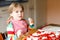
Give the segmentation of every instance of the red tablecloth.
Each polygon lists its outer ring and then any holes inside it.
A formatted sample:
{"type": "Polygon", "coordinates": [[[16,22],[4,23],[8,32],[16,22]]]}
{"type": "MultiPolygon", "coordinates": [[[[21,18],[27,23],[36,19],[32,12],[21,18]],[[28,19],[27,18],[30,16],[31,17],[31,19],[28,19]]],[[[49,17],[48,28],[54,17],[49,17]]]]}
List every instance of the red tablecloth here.
{"type": "Polygon", "coordinates": [[[36,31],[36,32],[26,37],[24,40],[60,40],[60,31],[47,31],[39,29],[36,31]]]}

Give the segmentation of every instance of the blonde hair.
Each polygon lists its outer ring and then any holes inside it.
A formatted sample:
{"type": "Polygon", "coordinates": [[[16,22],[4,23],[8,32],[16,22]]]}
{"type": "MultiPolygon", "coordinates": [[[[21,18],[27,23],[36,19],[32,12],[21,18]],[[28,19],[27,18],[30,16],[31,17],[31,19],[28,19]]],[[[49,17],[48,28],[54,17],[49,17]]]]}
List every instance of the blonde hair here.
{"type": "Polygon", "coordinates": [[[12,3],[11,4],[8,9],[8,12],[11,13],[12,13],[13,8],[16,7],[14,8],[18,7],[22,8],[23,13],[24,12],[24,8],[20,3],[14,2],[12,3]]]}
{"type": "MultiPolygon", "coordinates": [[[[20,3],[14,2],[12,3],[11,4],[8,9],[8,12],[11,13],[12,13],[14,6],[15,8],[18,7],[22,8],[22,12],[24,12],[24,8],[20,3]]],[[[10,23],[10,22],[13,17],[11,16],[10,16],[7,21],[7,24],[10,23]]]]}

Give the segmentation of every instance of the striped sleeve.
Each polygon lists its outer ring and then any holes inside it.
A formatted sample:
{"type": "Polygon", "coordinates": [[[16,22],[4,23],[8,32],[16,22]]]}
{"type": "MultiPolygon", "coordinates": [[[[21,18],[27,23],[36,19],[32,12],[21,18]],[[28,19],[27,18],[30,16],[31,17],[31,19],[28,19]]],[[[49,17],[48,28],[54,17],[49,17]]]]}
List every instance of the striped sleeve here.
{"type": "Polygon", "coordinates": [[[10,22],[7,27],[7,33],[10,34],[14,34],[14,30],[13,27],[12,22],[10,22]]]}

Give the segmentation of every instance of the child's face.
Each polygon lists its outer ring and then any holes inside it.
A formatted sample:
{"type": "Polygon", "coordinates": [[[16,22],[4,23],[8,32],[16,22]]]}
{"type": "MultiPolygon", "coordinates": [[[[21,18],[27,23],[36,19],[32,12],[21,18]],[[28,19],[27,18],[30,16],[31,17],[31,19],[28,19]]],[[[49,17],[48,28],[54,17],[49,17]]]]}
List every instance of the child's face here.
{"type": "Polygon", "coordinates": [[[15,20],[21,20],[23,17],[23,13],[22,8],[18,7],[17,8],[13,8],[13,10],[11,14],[15,20]]]}

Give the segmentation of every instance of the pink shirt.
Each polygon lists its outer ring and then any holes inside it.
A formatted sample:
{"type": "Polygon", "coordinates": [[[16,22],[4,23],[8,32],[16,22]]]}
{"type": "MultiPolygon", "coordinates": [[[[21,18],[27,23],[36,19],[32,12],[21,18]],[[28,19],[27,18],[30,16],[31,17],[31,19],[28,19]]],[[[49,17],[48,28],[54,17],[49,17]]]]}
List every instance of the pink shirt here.
{"type": "Polygon", "coordinates": [[[27,25],[28,25],[26,21],[27,20],[17,20],[19,21],[15,20],[12,20],[13,25],[15,33],[16,34],[18,30],[22,30],[22,33],[26,33],[27,31],[27,25]]]}

